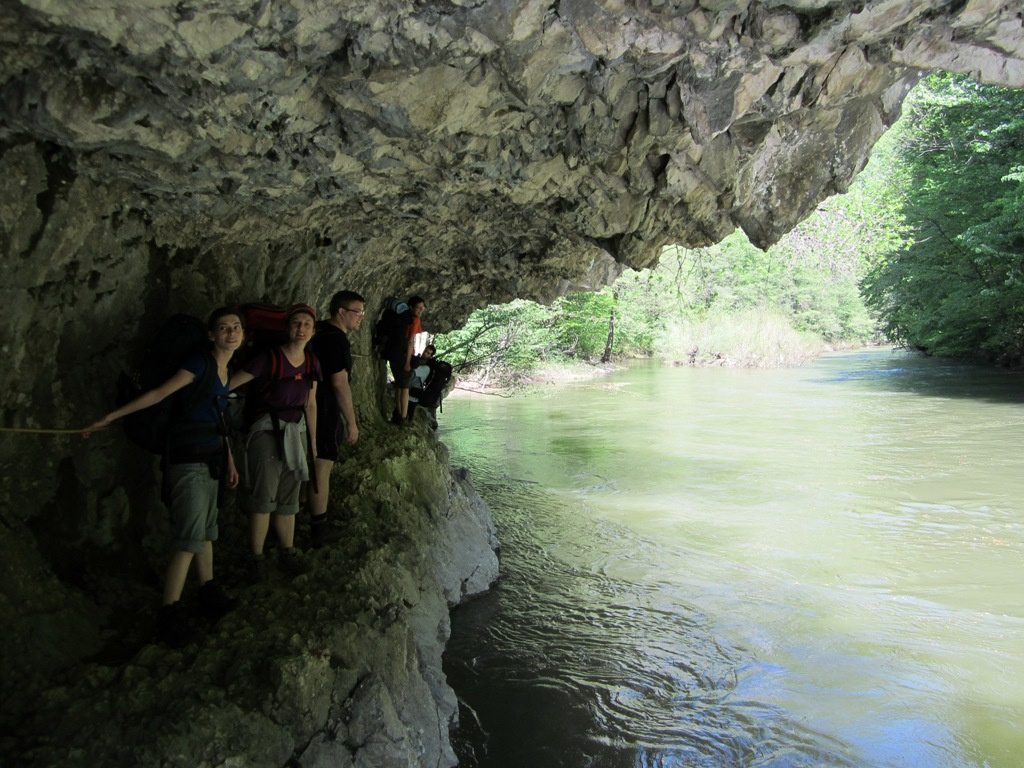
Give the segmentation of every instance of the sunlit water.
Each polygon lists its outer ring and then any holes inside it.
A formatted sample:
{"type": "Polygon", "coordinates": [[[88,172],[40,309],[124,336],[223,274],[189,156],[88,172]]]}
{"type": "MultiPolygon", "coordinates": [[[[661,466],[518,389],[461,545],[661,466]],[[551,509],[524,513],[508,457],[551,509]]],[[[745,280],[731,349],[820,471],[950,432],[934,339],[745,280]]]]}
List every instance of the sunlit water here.
{"type": "Polygon", "coordinates": [[[447,400],[440,435],[492,508],[503,545],[501,581],[492,594],[456,611],[445,669],[463,704],[459,752],[464,766],[912,766],[916,768],[1024,766],[1024,376],[957,365],[887,351],[831,354],[797,369],[759,371],[641,366],[597,381],[546,388],[524,398],[477,397],[447,400]]]}

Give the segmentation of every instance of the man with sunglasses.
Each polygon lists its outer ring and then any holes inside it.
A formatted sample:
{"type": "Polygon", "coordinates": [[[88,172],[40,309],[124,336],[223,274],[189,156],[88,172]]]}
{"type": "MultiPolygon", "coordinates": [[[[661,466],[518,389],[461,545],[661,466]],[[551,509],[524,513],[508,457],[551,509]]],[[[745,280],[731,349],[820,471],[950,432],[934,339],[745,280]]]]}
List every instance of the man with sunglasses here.
{"type": "Polygon", "coordinates": [[[312,544],[317,549],[328,543],[327,514],[330,475],[334,464],[338,459],[341,444],[354,445],[359,436],[351,389],[352,371],[352,352],[347,334],[360,328],[365,312],[365,301],[361,295],[352,291],[344,290],[336,293],[331,300],[328,319],[319,323],[311,347],[321,365],[323,384],[317,391],[317,457],[315,461],[316,491],[311,485],[308,489],[312,544]]]}

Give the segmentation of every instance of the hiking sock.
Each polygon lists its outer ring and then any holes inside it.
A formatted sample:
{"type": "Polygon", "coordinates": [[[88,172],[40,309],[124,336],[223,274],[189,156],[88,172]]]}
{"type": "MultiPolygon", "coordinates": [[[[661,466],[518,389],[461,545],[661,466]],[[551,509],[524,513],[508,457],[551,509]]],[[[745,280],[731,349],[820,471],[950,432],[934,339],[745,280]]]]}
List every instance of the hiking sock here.
{"type": "Polygon", "coordinates": [[[197,596],[200,612],[209,619],[218,620],[238,605],[238,600],[227,596],[214,581],[210,580],[201,586],[198,591],[197,596]]]}
{"type": "Polygon", "coordinates": [[[161,606],[157,617],[156,634],[157,640],[173,648],[181,648],[196,640],[196,633],[186,617],[184,609],[180,601],[161,606]]]}

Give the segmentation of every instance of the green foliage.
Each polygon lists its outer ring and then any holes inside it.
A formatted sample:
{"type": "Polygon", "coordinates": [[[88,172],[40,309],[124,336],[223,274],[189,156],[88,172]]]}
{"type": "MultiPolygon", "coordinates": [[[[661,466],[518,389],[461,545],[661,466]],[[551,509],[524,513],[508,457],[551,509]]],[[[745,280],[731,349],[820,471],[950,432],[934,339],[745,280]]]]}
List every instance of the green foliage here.
{"type": "Polygon", "coordinates": [[[734,313],[711,312],[699,319],[681,318],[672,321],[664,328],[659,347],[664,357],[690,364],[718,364],[748,367],[775,367],[796,364],[821,351],[821,340],[811,334],[796,331],[788,318],[776,312],[751,310],[734,313]]]}
{"type": "Polygon", "coordinates": [[[490,306],[473,313],[463,328],[435,339],[439,357],[443,358],[459,369],[476,371],[485,382],[495,379],[501,382],[513,382],[529,372],[540,362],[557,355],[559,344],[558,334],[553,330],[554,322],[550,308],[526,300],[517,300],[506,305],[490,306]]]}
{"type": "Polygon", "coordinates": [[[882,255],[862,285],[867,301],[882,316],[886,333],[895,341],[944,356],[977,356],[1018,366],[1024,358],[1024,281],[1021,274],[1024,250],[1024,92],[981,85],[961,76],[935,75],[922,82],[906,102],[904,119],[893,129],[893,184],[903,193],[895,202],[909,234],[907,243],[882,255]]]}

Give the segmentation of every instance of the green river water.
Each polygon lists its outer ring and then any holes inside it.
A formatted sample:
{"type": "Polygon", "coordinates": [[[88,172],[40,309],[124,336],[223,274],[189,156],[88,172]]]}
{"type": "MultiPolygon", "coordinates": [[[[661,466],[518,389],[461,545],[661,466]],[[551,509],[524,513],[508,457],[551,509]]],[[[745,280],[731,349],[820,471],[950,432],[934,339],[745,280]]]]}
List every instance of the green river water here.
{"type": "Polygon", "coordinates": [[[1024,376],[934,360],[887,350],[828,354],[799,368],[778,370],[691,369],[645,364],[593,381],[546,387],[516,398],[462,397],[447,399],[439,430],[456,466],[466,466],[495,517],[503,547],[500,582],[492,593],[455,611],[445,670],[462,703],[457,749],[463,766],[602,766],[880,766],[1017,768],[1024,760],[1024,376]]]}

